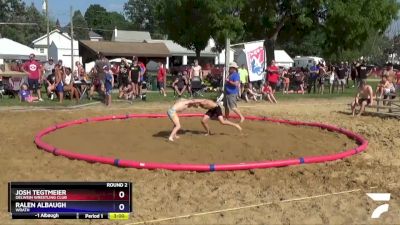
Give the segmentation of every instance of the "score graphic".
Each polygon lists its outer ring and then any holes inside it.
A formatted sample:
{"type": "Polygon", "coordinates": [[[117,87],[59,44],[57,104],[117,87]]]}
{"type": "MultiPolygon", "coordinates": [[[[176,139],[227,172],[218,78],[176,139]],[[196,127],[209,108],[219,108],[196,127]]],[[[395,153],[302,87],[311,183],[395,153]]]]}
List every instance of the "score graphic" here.
{"type": "Polygon", "coordinates": [[[132,213],[132,202],[131,197],[132,183],[128,182],[9,182],[9,205],[8,209],[13,219],[128,219],[130,211],[132,213]]]}

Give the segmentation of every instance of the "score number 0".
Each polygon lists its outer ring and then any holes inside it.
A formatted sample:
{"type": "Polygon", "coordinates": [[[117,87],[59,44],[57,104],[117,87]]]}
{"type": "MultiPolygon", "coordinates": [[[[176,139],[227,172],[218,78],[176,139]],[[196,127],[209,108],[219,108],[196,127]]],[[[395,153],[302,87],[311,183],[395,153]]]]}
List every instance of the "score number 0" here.
{"type": "MultiPolygon", "coordinates": [[[[124,191],[120,191],[118,195],[119,198],[122,199],[125,197],[125,192],[124,191]]],[[[123,211],[125,208],[125,206],[122,202],[118,207],[120,211],[123,211]]]]}

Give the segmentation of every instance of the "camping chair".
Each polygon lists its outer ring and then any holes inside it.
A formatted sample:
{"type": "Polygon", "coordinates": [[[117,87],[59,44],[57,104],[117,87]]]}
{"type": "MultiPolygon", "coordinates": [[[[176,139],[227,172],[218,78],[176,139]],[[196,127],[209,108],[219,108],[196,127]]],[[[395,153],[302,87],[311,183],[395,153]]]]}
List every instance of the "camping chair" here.
{"type": "Polygon", "coordinates": [[[202,92],[204,87],[203,87],[201,79],[198,77],[194,77],[191,82],[191,87],[192,95],[195,96],[199,96],[203,97],[203,93],[202,92]]]}
{"type": "Polygon", "coordinates": [[[8,79],[8,83],[5,84],[5,92],[9,94],[13,98],[17,97],[20,90],[20,88],[23,83],[23,79],[20,77],[11,77],[8,79]]]}

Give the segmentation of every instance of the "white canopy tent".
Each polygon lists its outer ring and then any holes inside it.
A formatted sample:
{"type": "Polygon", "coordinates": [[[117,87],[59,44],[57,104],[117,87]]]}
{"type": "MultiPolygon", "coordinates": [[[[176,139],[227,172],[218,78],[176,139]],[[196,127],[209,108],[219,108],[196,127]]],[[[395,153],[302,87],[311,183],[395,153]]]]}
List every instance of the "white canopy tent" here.
{"type": "Polygon", "coordinates": [[[5,60],[25,60],[29,59],[29,55],[33,52],[36,56],[36,59],[41,61],[45,61],[46,60],[46,56],[45,55],[41,55],[38,53],[33,49],[27,46],[9,39],[5,38],[0,38],[0,59],[5,60]]]}

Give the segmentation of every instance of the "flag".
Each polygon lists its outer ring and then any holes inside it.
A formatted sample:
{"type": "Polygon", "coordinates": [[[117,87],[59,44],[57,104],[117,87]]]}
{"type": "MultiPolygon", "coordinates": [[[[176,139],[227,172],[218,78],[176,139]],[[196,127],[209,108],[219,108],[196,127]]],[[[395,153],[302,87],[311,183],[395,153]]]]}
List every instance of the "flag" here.
{"type": "Polygon", "coordinates": [[[46,0],[43,0],[42,9],[44,11],[46,11],[47,7],[46,0]]]}
{"type": "Polygon", "coordinates": [[[262,80],[265,72],[264,70],[266,65],[265,50],[263,44],[263,42],[259,42],[255,43],[245,44],[245,50],[250,81],[257,81],[262,80]]]}

